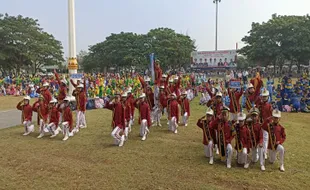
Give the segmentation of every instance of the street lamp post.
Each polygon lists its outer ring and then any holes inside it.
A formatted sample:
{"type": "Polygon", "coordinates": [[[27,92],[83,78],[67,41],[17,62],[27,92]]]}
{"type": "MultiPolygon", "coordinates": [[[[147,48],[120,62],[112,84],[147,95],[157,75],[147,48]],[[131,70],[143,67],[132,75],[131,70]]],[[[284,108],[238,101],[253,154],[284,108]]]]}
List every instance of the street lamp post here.
{"type": "MultiPolygon", "coordinates": [[[[75,22],[75,5],[74,1],[76,0],[68,0],[68,28],[69,46],[69,52],[68,65],[69,75],[77,73],[78,67],[76,52],[76,41],[75,22]]],[[[69,86],[69,96],[71,96],[74,89],[74,88],[70,81],[69,86]]],[[[73,80],[76,84],[76,79],[74,79],[73,80]]]]}
{"type": "Polygon", "coordinates": [[[219,50],[218,49],[217,45],[218,47],[218,10],[219,2],[220,4],[221,0],[213,0],[214,1],[212,2],[216,4],[216,22],[215,37],[215,51],[219,50]]]}

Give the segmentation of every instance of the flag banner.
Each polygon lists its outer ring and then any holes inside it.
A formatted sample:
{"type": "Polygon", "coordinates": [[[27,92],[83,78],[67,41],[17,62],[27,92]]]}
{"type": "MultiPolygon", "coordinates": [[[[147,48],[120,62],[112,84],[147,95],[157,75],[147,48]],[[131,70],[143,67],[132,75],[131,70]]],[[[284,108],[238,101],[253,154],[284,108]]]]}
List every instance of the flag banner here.
{"type": "Polygon", "coordinates": [[[70,77],[70,79],[80,79],[84,76],[83,75],[82,73],[74,73],[76,74],[71,74],[70,77]]]}
{"type": "Polygon", "coordinates": [[[237,80],[231,80],[229,84],[229,87],[232,88],[238,89],[241,88],[241,81],[237,80]]]}

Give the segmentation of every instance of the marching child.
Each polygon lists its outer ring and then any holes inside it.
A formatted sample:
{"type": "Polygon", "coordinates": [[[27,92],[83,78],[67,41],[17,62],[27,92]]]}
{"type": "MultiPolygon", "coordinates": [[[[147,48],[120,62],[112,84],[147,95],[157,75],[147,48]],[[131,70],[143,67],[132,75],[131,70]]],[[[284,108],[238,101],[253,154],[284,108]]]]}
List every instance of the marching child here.
{"type": "Polygon", "coordinates": [[[213,160],[213,140],[215,135],[214,130],[212,130],[210,129],[210,125],[213,120],[214,113],[212,109],[210,108],[208,108],[206,112],[206,115],[198,120],[197,125],[197,126],[203,130],[203,141],[205,153],[205,155],[208,159],[209,157],[209,164],[212,165],[214,161],[213,160]]]}
{"type": "Polygon", "coordinates": [[[17,109],[22,111],[22,117],[21,115],[23,126],[24,124],[25,132],[23,135],[26,136],[30,134],[32,132],[34,132],[34,125],[32,123],[32,109],[31,105],[29,105],[30,98],[29,96],[25,96],[24,99],[17,104],[17,109]]]}

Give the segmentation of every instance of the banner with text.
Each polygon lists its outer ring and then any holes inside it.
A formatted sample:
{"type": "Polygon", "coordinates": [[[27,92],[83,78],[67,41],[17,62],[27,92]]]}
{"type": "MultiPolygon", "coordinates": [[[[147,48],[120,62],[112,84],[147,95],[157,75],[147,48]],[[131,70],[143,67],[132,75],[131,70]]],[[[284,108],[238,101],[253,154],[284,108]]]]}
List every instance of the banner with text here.
{"type": "Polygon", "coordinates": [[[196,51],[191,53],[191,57],[192,65],[206,65],[211,67],[226,66],[236,66],[237,58],[237,51],[235,50],[223,50],[219,51],[196,51]]]}

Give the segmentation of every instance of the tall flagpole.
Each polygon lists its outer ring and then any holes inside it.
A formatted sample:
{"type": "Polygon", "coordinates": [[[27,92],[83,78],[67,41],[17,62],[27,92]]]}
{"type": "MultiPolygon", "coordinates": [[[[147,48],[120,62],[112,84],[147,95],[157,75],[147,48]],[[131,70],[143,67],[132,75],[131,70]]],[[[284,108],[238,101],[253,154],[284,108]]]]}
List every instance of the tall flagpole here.
{"type": "MultiPolygon", "coordinates": [[[[74,0],[68,0],[68,27],[69,45],[69,54],[68,65],[69,75],[77,73],[78,66],[76,52],[76,40],[75,21],[75,5],[74,0]]],[[[69,86],[69,96],[71,96],[74,89],[74,88],[70,81],[69,86]]],[[[76,84],[76,79],[74,79],[73,80],[76,84]]]]}
{"type": "Polygon", "coordinates": [[[218,49],[218,9],[219,3],[222,1],[220,0],[213,0],[213,3],[217,4],[216,5],[216,22],[215,37],[215,51],[219,50],[218,49]]]}

